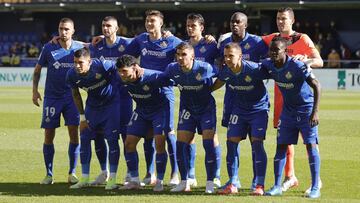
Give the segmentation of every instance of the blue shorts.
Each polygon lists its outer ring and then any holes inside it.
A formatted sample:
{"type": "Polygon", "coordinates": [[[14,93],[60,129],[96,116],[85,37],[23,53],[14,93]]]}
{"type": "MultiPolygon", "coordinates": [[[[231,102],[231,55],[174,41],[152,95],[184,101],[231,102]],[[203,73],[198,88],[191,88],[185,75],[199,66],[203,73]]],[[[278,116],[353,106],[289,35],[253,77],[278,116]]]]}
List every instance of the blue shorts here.
{"type": "Polygon", "coordinates": [[[120,115],[117,113],[113,113],[116,112],[120,112],[120,105],[118,101],[117,102],[111,103],[105,106],[101,107],[96,107],[96,108],[88,106],[85,109],[85,116],[89,126],[91,130],[96,132],[100,131],[103,132],[105,138],[108,139],[119,139],[119,131],[120,115]]]}
{"type": "Polygon", "coordinates": [[[145,138],[149,131],[149,130],[153,129],[153,134],[156,135],[168,135],[172,130],[173,132],[173,125],[171,125],[170,118],[170,109],[168,104],[166,104],[166,105],[154,112],[150,113],[145,113],[140,109],[136,108],[133,112],[133,113],[127,127],[127,135],[132,135],[140,137],[145,138]]]}
{"type": "Polygon", "coordinates": [[[65,126],[74,125],[76,126],[79,125],[79,114],[72,97],[68,97],[59,99],[45,98],[44,97],[42,117],[41,128],[50,129],[58,128],[60,125],[60,120],[61,114],[62,114],[65,121],[65,126]]]}
{"type": "Polygon", "coordinates": [[[240,112],[239,108],[233,108],[229,121],[227,133],[227,137],[240,137],[245,140],[248,134],[251,137],[256,137],[265,139],[268,121],[268,111],[266,110],[261,111],[249,114],[245,114],[241,113],[240,112]]]}
{"type": "Polygon", "coordinates": [[[226,85],[225,93],[224,97],[223,110],[223,115],[221,125],[224,127],[228,127],[229,120],[231,115],[233,102],[232,103],[233,92],[232,92],[228,89],[228,85],[226,85]]]}
{"type": "Polygon", "coordinates": [[[190,111],[185,107],[181,105],[180,104],[178,126],[177,130],[189,131],[195,133],[197,128],[198,134],[202,134],[202,130],[216,130],[216,108],[215,103],[210,103],[204,112],[204,113],[199,114],[193,113],[190,111]]]}
{"type": "Polygon", "coordinates": [[[126,97],[126,95],[121,95],[120,104],[120,134],[126,134],[127,130],[127,125],[129,122],[132,114],[133,108],[132,98],[130,97],[126,97]]]}
{"type": "Polygon", "coordinates": [[[318,144],[318,126],[312,127],[310,125],[309,121],[310,117],[310,113],[299,113],[296,115],[291,115],[287,114],[283,111],[280,117],[279,124],[277,130],[277,144],[297,144],[298,140],[299,132],[300,132],[303,138],[304,144],[318,144]]]}

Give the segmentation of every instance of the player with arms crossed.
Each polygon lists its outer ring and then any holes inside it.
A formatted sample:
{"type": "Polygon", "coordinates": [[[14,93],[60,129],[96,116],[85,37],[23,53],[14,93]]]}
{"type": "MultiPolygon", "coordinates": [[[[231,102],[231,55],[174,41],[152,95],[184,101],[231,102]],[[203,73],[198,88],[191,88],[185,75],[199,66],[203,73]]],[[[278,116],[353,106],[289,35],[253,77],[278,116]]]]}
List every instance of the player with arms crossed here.
{"type": "MultiPolygon", "coordinates": [[[[230,25],[231,32],[220,36],[218,44],[219,49],[221,53],[220,56],[224,56],[224,49],[225,45],[231,42],[235,42],[238,43],[242,50],[242,57],[243,59],[255,62],[259,62],[261,58],[265,57],[267,55],[268,49],[266,45],[260,37],[256,35],[250,34],[246,31],[248,20],[247,16],[243,13],[237,12],[231,16],[230,25]]],[[[228,91],[228,87],[226,86],[223,111],[222,126],[227,127],[228,125],[232,107],[232,98],[231,91],[228,91]]],[[[255,151],[252,147],[253,174],[253,178],[251,188],[251,190],[255,190],[256,186],[256,182],[255,181],[256,177],[255,160],[255,151]]],[[[240,182],[236,183],[238,188],[240,188],[240,182]]]]}
{"type": "Polygon", "coordinates": [[[136,147],[141,138],[145,138],[147,135],[149,130],[153,129],[156,147],[156,165],[157,179],[153,190],[159,192],[164,190],[163,184],[167,161],[167,153],[165,148],[166,136],[174,128],[170,111],[170,102],[167,95],[169,92],[165,87],[174,84],[166,77],[164,77],[162,72],[158,71],[140,68],[134,57],[129,55],[124,55],[117,59],[116,65],[123,84],[130,94],[136,104],[136,107],[132,114],[130,121],[127,128],[127,134],[125,144],[125,156],[128,169],[130,176],[129,182],[121,188],[127,190],[140,188],[140,184],[138,168],[138,155],[136,147]]]}
{"type": "MultiPolygon", "coordinates": [[[[287,40],[287,54],[295,59],[300,60],[304,62],[312,68],[321,68],[323,65],[323,61],[318,51],[315,47],[312,41],[309,36],[303,33],[298,33],[291,28],[295,21],[294,13],[292,8],[286,7],[288,8],[280,8],[277,13],[276,21],[279,33],[274,33],[263,37],[263,39],[268,46],[271,41],[275,36],[279,36],[287,40]]],[[[294,155],[295,153],[293,145],[288,145],[287,155],[287,159],[285,167],[285,179],[282,185],[283,191],[287,191],[289,188],[294,187],[298,185],[298,181],[295,175],[294,160],[294,155]]],[[[274,100],[274,117],[273,122],[274,128],[277,128],[279,120],[280,115],[283,107],[283,99],[279,88],[275,83],[274,100]]],[[[322,185],[321,179],[319,182],[319,186],[321,189],[322,185]]],[[[306,190],[307,195],[310,191],[311,187],[306,190]]]]}
{"type": "Polygon", "coordinates": [[[43,152],[46,170],[47,174],[40,184],[53,184],[53,162],[55,151],[53,142],[55,135],[55,129],[60,126],[60,118],[62,113],[65,121],[65,124],[68,128],[70,140],[68,151],[70,166],[68,180],[69,183],[77,183],[78,180],[75,174],[76,165],[80,148],[79,143],[78,131],[79,119],[79,115],[71,95],[71,90],[67,85],[65,81],[67,71],[73,67],[73,55],[75,51],[82,48],[82,44],[71,39],[75,31],[73,20],[66,18],[62,18],[59,23],[58,29],[59,35],[58,44],[49,43],[45,44],[34,70],[33,79],[33,93],[32,100],[35,105],[39,107],[39,100],[41,100],[41,96],[38,90],[38,85],[42,67],[47,66],[47,76],[45,86],[43,109],[41,128],[45,128],[45,135],[43,147],[43,152]]]}
{"type": "Polygon", "coordinates": [[[300,131],[307,150],[312,182],[311,189],[307,197],[312,198],[316,198],[320,197],[319,177],[320,175],[320,157],[317,149],[318,139],[318,126],[319,121],[318,114],[320,95],[320,84],[305,63],[286,55],[286,50],[287,42],[284,38],[276,37],[271,40],[269,51],[270,59],[262,60],[262,66],[267,69],[270,76],[278,86],[283,96],[284,102],[284,106],[280,116],[278,128],[277,144],[276,153],[274,159],[274,166],[275,184],[266,194],[271,196],[278,195],[282,195],[281,180],[283,171],[286,161],[287,146],[291,144],[297,144],[299,133],[300,131]]]}
{"type": "Polygon", "coordinates": [[[179,117],[177,133],[177,157],[179,169],[181,176],[181,182],[170,192],[175,192],[190,191],[191,184],[188,180],[189,176],[189,155],[190,145],[197,128],[199,134],[202,134],[203,144],[205,151],[205,166],[207,175],[207,179],[205,193],[214,193],[214,180],[216,172],[216,147],[220,145],[216,136],[215,138],[216,124],[216,107],[215,100],[211,93],[212,79],[218,71],[208,63],[196,60],[194,54],[194,49],[191,44],[184,42],[176,47],[176,56],[177,62],[169,64],[164,74],[174,81],[180,92],[180,100],[179,117]]]}
{"type": "Polygon", "coordinates": [[[73,96],[76,106],[80,113],[80,132],[81,144],[80,153],[82,168],[82,176],[80,181],[69,188],[74,189],[82,188],[90,185],[89,179],[91,154],[91,140],[98,136],[105,137],[109,146],[109,151],[110,177],[105,187],[106,190],[111,190],[117,188],[116,181],[116,175],[118,166],[120,151],[118,142],[119,136],[119,120],[120,115],[113,112],[120,112],[118,81],[119,79],[116,73],[116,68],[114,62],[105,60],[101,61],[97,59],[91,59],[89,48],[84,48],[75,52],[74,57],[75,68],[68,71],[66,81],[71,86],[73,96]],[[85,112],[83,105],[82,98],[78,89],[80,88],[87,92],[88,96],[86,100],[85,112]]]}
{"type": "Polygon", "coordinates": [[[247,138],[248,133],[255,153],[255,159],[256,179],[255,177],[256,188],[252,191],[252,195],[263,195],[267,161],[267,156],[263,144],[265,138],[267,126],[269,106],[270,106],[268,93],[264,85],[263,80],[267,77],[262,71],[259,64],[249,61],[243,60],[241,49],[238,43],[230,42],[224,48],[224,57],[226,65],[220,72],[217,79],[214,84],[213,90],[218,89],[226,83],[228,86],[228,91],[231,91],[233,101],[227,132],[227,156],[226,156],[229,181],[224,188],[218,191],[221,194],[231,194],[239,192],[236,186],[238,179],[239,157],[240,157],[239,142],[247,138]]]}

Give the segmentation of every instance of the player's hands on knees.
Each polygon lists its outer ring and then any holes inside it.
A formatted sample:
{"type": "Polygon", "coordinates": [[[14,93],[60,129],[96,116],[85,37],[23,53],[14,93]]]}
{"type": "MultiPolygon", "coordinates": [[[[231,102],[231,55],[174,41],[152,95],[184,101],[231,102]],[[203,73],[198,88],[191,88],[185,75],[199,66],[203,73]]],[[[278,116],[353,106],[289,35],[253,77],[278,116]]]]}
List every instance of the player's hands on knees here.
{"type": "Polygon", "coordinates": [[[104,39],[104,35],[99,35],[101,36],[96,36],[92,38],[92,40],[91,44],[94,45],[98,44],[100,42],[104,39]]]}
{"type": "Polygon", "coordinates": [[[208,42],[208,44],[211,43],[216,42],[216,40],[214,36],[210,35],[205,35],[204,38],[207,44],[208,42]]]}
{"type": "Polygon", "coordinates": [[[89,128],[88,124],[86,120],[82,121],[80,121],[80,132],[84,131],[84,130],[89,128]]]}
{"type": "Polygon", "coordinates": [[[53,36],[53,38],[48,42],[54,44],[58,44],[58,40],[60,39],[60,36],[53,36]]]}
{"type": "Polygon", "coordinates": [[[308,59],[307,55],[304,55],[298,54],[292,57],[297,60],[304,61],[308,59]]]}
{"type": "Polygon", "coordinates": [[[33,92],[32,100],[34,105],[38,106],[39,107],[40,106],[39,101],[43,101],[42,100],[40,93],[38,91],[34,91],[36,92],[33,92]]]}
{"type": "Polygon", "coordinates": [[[319,119],[318,114],[315,110],[315,112],[312,112],[311,116],[310,114],[310,119],[309,123],[310,121],[310,126],[313,127],[317,126],[319,123],[319,119]]]}

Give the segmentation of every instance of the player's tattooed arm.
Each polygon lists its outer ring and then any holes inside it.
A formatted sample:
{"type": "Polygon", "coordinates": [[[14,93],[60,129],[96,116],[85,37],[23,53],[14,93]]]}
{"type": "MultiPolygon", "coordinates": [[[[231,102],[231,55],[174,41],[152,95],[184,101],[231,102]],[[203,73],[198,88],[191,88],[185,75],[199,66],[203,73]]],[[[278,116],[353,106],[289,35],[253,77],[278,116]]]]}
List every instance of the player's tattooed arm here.
{"type": "Polygon", "coordinates": [[[41,65],[37,64],[36,64],[33,75],[33,82],[32,93],[33,91],[32,98],[33,104],[40,107],[39,100],[41,101],[42,99],[40,94],[38,90],[38,86],[40,78],[41,72],[41,65]]]}
{"type": "Polygon", "coordinates": [[[211,90],[214,91],[215,91],[220,88],[225,84],[225,82],[218,79],[216,79],[214,83],[211,87],[211,90]]]}
{"type": "Polygon", "coordinates": [[[306,81],[313,90],[314,96],[314,101],[313,108],[312,112],[310,116],[310,126],[313,127],[319,124],[319,119],[318,114],[320,98],[321,91],[321,87],[320,83],[315,77],[312,73],[306,80],[306,81]]]}

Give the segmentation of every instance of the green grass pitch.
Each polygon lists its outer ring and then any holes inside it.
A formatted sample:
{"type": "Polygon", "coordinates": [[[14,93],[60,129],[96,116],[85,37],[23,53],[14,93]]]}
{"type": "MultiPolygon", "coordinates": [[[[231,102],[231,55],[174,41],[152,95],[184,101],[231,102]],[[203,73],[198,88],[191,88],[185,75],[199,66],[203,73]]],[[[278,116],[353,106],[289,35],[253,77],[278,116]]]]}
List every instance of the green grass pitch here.
{"type": "MultiPolygon", "coordinates": [[[[195,137],[198,148],[196,170],[199,187],[194,188],[192,192],[184,194],[169,194],[168,189],[162,193],[153,193],[150,187],[137,191],[122,191],[118,190],[109,192],[100,187],[77,190],[71,190],[66,182],[67,178],[68,162],[67,153],[68,139],[66,127],[62,127],[57,130],[55,140],[54,185],[40,185],[39,183],[45,174],[42,152],[43,132],[40,128],[41,109],[33,105],[31,101],[31,88],[0,87],[0,202],[86,202],[90,201],[105,202],[115,201],[120,202],[155,202],[159,203],[166,202],[239,202],[301,202],[310,201],[303,197],[303,193],[310,184],[310,173],[305,148],[300,138],[296,149],[296,174],[300,182],[300,186],[287,192],[281,197],[253,197],[249,195],[249,188],[252,176],[250,147],[248,140],[242,142],[239,175],[243,186],[238,195],[229,196],[207,195],[203,193],[205,184],[204,153],[200,136],[195,137]]],[[[360,93],[344,91],[323,91],[320,108],[320,122],[319,131],[320,137],[321,177],[323,182],[322,197],[314,201],[329,202],[360,202],[360,115],[360,93]]],[[[269,125],[265,145],[268,156],[268,163],[266,181],[266,190],[273,185],[273,159],[275,148],[275,131],[271,126],[272,113],[270,113],[269,125]]],[[[226,138],[225,129],[220,126],[222,107],[222,90],[215,93],[218,109],[218,132],[223,154],[222,165],[222,183],[227,180],[226,164],[225,160],[226,150],[225,142],[226,138]]],[[[126,171],[124,159],[122,153],[119,167],[118,182],[121,183],[126,171]]],[[[95,153],[93,154],[91,173],[92,179],[100,172],[95,153]]],[[[141,142],[138,147],[140,158],[140,175],[144,176],[144,162],[141,142]]],[[[81,170],[79,164],[76,172],[80,176],[81,170]]],[[[167,170],[165,182],[168,182],[169,170],[167,170]]]]}

